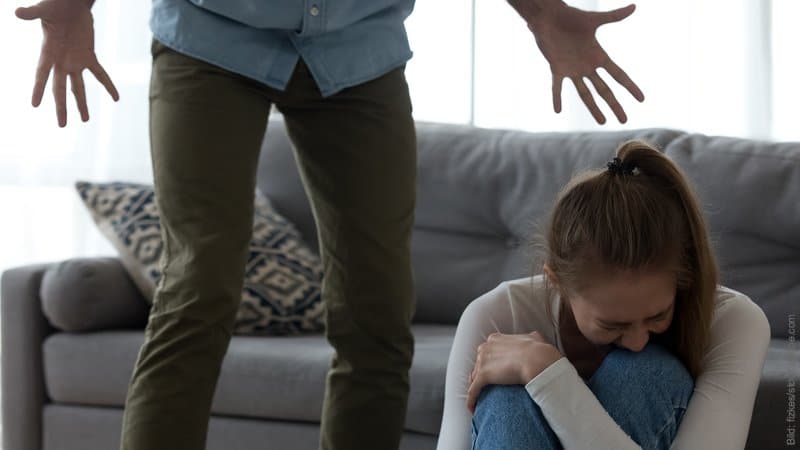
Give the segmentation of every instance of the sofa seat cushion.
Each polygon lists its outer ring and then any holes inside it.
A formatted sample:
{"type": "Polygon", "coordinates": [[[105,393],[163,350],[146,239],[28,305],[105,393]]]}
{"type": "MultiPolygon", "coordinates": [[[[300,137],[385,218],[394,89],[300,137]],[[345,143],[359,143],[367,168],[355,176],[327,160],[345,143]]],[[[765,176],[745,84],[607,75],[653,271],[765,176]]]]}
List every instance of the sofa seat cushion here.
{"type": "MultiPolygon", "coordinates": [[[[333,352],[322,334],[280,337],[233,336],[223,364],[212,407],[212,414],[271,419],[306,421],[316,423],[320,420],[326,375],[333,352]]],[[[142,331],[109,331],[83,334],[60,333],[49,336],[44,344],[44,365],[47,394],[52,401],[59,403],[120,407],[124,405],[129,380],[144,337],[142,331]]],[[[410,392],[406,425],[406,430],[436,435],[441,423],[446,365],[456,327],[447,325],[414,325],[412,329],[416,340],[415,354],[410,375],[410,392]]]]}

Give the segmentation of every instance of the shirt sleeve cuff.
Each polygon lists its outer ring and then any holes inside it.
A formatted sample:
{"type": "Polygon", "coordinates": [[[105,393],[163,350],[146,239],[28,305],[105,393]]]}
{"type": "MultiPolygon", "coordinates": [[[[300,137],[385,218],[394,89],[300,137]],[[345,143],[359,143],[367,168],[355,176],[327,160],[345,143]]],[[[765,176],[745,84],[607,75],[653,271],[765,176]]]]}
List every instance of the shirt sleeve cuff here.
{"type": "Polygon", "coordinates": [[[573,366],[566,357],[562,357],[546,368],[530,381],[526,384],[525,388],[531,397],[534,398],[536,394],[545,389],[549,383],[571,370],[575,371],[573,366]]]}

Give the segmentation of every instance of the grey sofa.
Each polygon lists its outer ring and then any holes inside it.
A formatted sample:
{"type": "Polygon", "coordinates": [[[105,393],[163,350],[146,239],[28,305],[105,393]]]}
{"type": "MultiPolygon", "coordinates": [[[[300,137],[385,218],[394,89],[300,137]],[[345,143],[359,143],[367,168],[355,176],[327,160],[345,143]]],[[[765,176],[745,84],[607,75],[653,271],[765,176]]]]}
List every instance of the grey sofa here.
{"type": "MultiPolygon", "coordinates": [[[[558,190],[579,169],[603,166],[619,143],[630,138],[644,138],[665,150],[691,176],[705,204],[726,285],[748,294],[768,315],[773,336],[756,400],[747,449],[786,449],[787,382],[800,377],[800,348],[789,340],[791,314],[800,314],[800,143],[780,144],[692,134],[660,129],[594,133],[531,133],[420,123],[418,127],[419,153],[418,203],[413,249],[417,303],[414,331],[417,340],[403,449],[434,449],[442,408],[446,363],[456,323],[469,301],[507,279],[528,275],[535,267],[528,241],[542,222],[558,190]]],[[[116,450],[126,389],[142,338],[148,309],[116,257],[82,258],[13,268],[2,274],[2,367],[3,449],[8,450],[116,450]],[[58,323],[94,326],[92,331],[77,333],[59,330],[58,323]]],[[[208,448],[215,450],[276,449],[287,450],[316,448],[325,374],[332,352],[321,334],[290,337],[234,337],[222,368],[210,423],[208,448]]],[[[316,248],[316,231],[282,122],[272,121],[265,139],[259,170],[259,186],[316,248]]]]}

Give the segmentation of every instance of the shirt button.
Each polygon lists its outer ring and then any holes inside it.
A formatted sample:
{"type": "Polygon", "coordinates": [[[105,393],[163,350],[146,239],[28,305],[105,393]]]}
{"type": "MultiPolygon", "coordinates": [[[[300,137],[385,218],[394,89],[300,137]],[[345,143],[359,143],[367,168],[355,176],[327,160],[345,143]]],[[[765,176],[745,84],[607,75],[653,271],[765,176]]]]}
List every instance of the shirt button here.
{"type": "Polygon", "coordinates": [[[312,5],[310,9],[310,14],[315,17],[319,15],[320,11],[319,7],[316,5],[312,5]]]}

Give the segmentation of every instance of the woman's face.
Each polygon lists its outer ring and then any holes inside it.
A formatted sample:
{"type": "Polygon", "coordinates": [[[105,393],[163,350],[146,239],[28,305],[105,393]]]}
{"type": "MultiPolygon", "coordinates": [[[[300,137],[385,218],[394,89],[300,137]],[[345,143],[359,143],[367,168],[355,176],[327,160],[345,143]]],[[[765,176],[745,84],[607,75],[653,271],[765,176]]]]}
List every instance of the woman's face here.
{"type": "Polygon", "coordinates": [[[650,333],[662,333],[668,329],[673,317],[676,293],[676,279],[674,274],[664,271],[637,272],[627,271],[614,271],[603,277],[567,300],[579,329],[586,339],[597,345],[613,344],[637,352],[642,350],[649,341],[650,333]]]}

